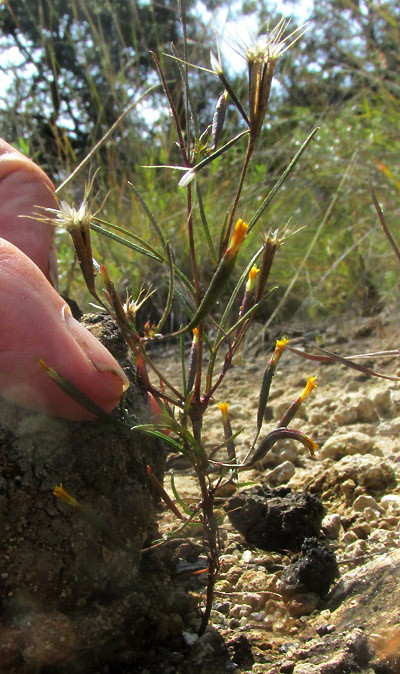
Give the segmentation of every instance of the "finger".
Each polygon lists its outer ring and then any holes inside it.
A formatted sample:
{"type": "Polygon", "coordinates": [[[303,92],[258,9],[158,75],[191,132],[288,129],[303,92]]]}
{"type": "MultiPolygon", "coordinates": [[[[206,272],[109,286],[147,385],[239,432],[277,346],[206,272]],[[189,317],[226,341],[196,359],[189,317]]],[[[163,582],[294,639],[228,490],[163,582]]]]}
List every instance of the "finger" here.
{"type": "Polygon", "coordinates": [[[38,364],[40,359],[70,381],[106,412],[110,412],[118,403],[129,382],[124,372],[112,355],[88,330],[72,317],[69,307],[53,288],[39,269],[26,255],[10,242],[0,239],[0,304],[1,310],[0,333],[0,395],[8,401],[35,410],[70,419],[81,420],[94,419],[93,415],[59,388],[38,364]]]}
{"type": "Polygon", "coordinates": [[[32,216],[33,212],[39,212],[37,207],[58,209],[58,205],[53,184],[46,174],[33,162],[0,138],[0,236],[15,245],[33,260],[53,286],[57,288],[57,265],[54,242],[54,226],[40,221],[32,216]]]}

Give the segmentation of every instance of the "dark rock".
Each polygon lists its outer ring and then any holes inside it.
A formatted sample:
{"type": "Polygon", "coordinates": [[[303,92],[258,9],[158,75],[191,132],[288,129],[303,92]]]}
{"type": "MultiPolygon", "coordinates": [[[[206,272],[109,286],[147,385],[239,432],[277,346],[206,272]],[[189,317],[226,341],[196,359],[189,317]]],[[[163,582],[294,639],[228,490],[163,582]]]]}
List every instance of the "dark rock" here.
{"type": "MultiPolygon", "coordinates": [[[[159,441],[133,431],[116,420],[115,424],[81,423],[48,417],[10,405],[0,400],[0,668],[3,674],[37,674],[52,666],[51,671],[88,674],[140,658],[150,645],[167,639],[170,645],[181,638],[183,623],[175,608],[173,581],[160,552],[140,552],[157,534],[156,522],[158,499],[148,479],[145,465],[149,463],[160,480],[163,476],[166,453],[159,441]],[[92,516],[57,499],[52,492],[59,483],[81,503],[91,509],[92,516]]],[[[145,419],[148,412],[147,395],[135,384],[135,373],[131,371],[132,383],[125,402],[133,418],[145,419]]],[[[107,334],[120,354],[124,347],[118,342],[112,322],[106,320],[107,334]]]]}
{"type": "Polygon", "coordinates": [[[286,487],[275,489],[259,486],[252,489],[235,494],[229,501],[226,508],[230,519],[233,525],[245,538],[247,543],[265,550],[276,551],[291,550],[295,552],[299,551],[305,539],[319,535],[324,512],[322,504],[319,498],[306,492],[297,493],[286,487]]]}
{"type": "Polygon", "coordinates": [[[301,548],[300,553],[295,556],[290,564],[284,570],[279,585],[279,590],[285,598],[289,598],[301,593],[313,592],[323,598],[328,592],[331,585],[339,575],[339,570],[334,552],[325,546],[321,544],[314,538],[308,538],[304,542],[301,548]]]}
{"type": "Polygon", "coordinates": [[[205,634],[194,643],[187,661],[187,667],[184,674],[199,674],[203,672],[207,672],[207,674],[233,674],[237,666],[232,661],[228,650],[222,637],[215,628],[208,628],[205,634]]]}
{"type": "Polygon", "coordinates": [[[251,669],[254,663],[254,658],[252,652],[250,643],[246,636],[242,634],[235,637],[229,641],[227,643],[228,650],[232,657],[232,659],[236,665],[243,669],[251,669]]]}
{"type": "Polygon", "coordinates": [[[128,357],[128,347],[120,332],[116,323],[112,317],[89,313],[91,314],[85,314],[82,318],[82,322],[85,326],[95,337],[101,341],[117,360],[121,363],[125,361],[128,357]]]}

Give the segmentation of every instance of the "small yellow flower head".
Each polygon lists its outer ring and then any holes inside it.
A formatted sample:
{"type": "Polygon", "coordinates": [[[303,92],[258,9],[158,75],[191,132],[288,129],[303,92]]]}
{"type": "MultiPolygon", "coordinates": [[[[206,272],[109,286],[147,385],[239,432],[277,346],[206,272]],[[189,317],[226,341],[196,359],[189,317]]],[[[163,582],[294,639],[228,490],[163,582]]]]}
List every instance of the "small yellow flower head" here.
{"type": "Polygon", "coordinates": [[[303,401],[311,392],[317,385],[315,382],[316,378],[317,377],[310,377],[308,380],[306,385],[300,397],[300,400],[303,401]]]}
{"type": "Polygon", "coordinates": [[[193,337],[192,342],[194,345],[198,343],[198,338],[199,332],[198,328],[194,328],[193,331],[193,337]]]}
{"type": "Polygon", "coordinates": [[[53,492],[54,495],[62,500],[72,507],[76,508],[79,505],[77,500],[73,497],[63,488],[62,483],[60,483],[60,485],[56,487],[55,488],[53,492]]]}
{"type": "Polygon", "coordinates": [[[226,252],[227,255],[231,256],[237,254],[242,243],[246,235],[248,227],[248,224],[241,219],[238,219],[236,223],[235,227],[228,250],[226,252]]]}
{"type": "Polygon", "coordinates": [[[275,355],[279,354],[279,356],[281,355],[285,348],[288,342],[288,339],[284,337],[283,336],[282,340],[276,340],[276,342],[274,354],[275,355]]]}
{"type": "Polygon", "coordinates": [[[223,403],[218,404],[218,408],[220,409],[224,422],[228,420],[228,416],[229,404],[225,402],[223,403]]]}
{"type": "Polygon", "coordinates": [[[260,269],[253,265],[249,272],[249,275],[246,287],[247,292],[250,292],[254,288],[257,275],[259,273],[260,269]]]}

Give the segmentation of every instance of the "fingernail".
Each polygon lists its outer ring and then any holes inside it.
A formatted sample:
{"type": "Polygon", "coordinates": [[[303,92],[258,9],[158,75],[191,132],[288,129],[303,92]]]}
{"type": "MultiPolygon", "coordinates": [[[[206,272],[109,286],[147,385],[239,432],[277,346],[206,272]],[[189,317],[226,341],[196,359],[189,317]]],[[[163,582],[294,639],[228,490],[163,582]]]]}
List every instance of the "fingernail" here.
{"type": "Polygon", "coordinates": [[[80,323],[73,317],[68,306],[64,304],[63,311],[63,315],[66,326],[71,335],[90,361],[98,371],[110,372],[119,378],[122,383],[122,391],[125,392],[129,387],[129,381],[123,370],[115,359],[107,349],[80,323]]]}

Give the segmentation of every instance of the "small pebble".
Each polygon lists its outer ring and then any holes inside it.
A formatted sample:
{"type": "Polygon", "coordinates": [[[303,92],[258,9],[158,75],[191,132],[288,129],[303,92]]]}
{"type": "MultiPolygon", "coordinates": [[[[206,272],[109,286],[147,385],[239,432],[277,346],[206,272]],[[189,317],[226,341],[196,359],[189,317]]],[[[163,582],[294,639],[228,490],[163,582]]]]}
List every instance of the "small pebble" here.
{"type": "Polygon", "coordinates": [[[262,622],[265,619],[266,615],[264,611],[260,611],[262,612],[254,612],[251,617],[252,617],[252,619],[258,622],[262,622]]]}
{"type": "Polygon", "coordinates": [[[379,522],[379,528],[383,529],[387,529],[389,530],[394,529],[398,526],[399,522],[399,518],[394,516],[390,517],[387,517],[383,519],[379,522]]]}
{"type": "Polygon", "coordinates": [[[250,550],[245,550],[242,555],[242,559],[243,563],[249,563],[252,559],[252,551],[250,550]]]}
{"type": "Polygon", "coordinates": [[[244,604],[236,604],[231,607],[230,612],[230,617],[236,618],[240,618],[244,616],[248,616],[250,615],[252,611],[252,607],[250,605],[244,604]]]}
{"type": "Polygon", "coordinates": [[[224,602],[222,603],[216,603],[215,606],[215,610],[224,615],[228,615],[230,610],[231,605],[230,602],[224,602]]]}
{"type": "Polygon", "coordinates": [[[292,478],[295,473],[295,466],[289,461],[285,461],[279,465],[271,471],[268,475],[267,479],[269,484],[275,485],[279,485],[286,484],[292,478]]]}
{"type": "Polygon", "coordinates": [[[386,510],[400,511],[400,495],[394,494],[389,494],[385,495],[381,498],[380,505],[386,510]]]}
{"type": "Polygon", "coordinates": [[[185,642],[188,646],[193,646],[193,645],[197,640],[199,635],[191,633],[187,631],[182,631],[182,636],[185,642]]]}
{"type": "Polygon", "coordinates": [[[381,513],[374,509],[369,507],[366,507],[363,513],[364,519],[371,523],[376,523],[381,516],[381,513]]]}
{"type": "Polygon", "coordinates": [[[341,488],[344,495],[347,503],[352,503],[354,494],[354,491],[356,487],[356,483],[351,479],[347,479],[341,484],[341,488]]]}
{"type": "Polygon", "coordinates": [[[372,551],[377,551],[382,548],[385,549],[392,547],[395,540],[395,532],[389,530],[380,529],[376,530],[369,536],[368,541],[369,544],[374,544],[372,547],[372,551]]]}
{"type": "Polygon", "coordinates": [[[382,507],[378,504],[376,500],[371,496],[363,494],[363,495],[357,497],[353,504],[353,509],[358,512],[362,512],[368,507],[376,511],[379,516],[383,511],[382,507]]]}
{"type": "Polygon", "coordinates": [[[288,610],[292,617],[296,617],[310,614],[316,609],[320,602],[320,597],[316,593],[312,592],[302,593],[299,594],[287,604],[288,610]]]}
{"type": "Polygon", "coordinates": [[[250,605],[254,609],[258,609],[265,605],[265,593],[261,594],[252,592],[253,593],[244,593],[243,596],[243,602],[246,604],[250,605]]]}
{"type": "Polygon", "coordinates": [[[353,525],[352,531],[356,534],[358,538],[362,539],[366,539],[370,533],[371,533],[372,529],[371,525],[367,522],[360,522],[358,523],[353,525]]]}
{"type": "Polygon", "coordinates": [[[339,536],[340,529],[341,525],[341,516],[335,513],[333,514],[326,515],[322,521],[321,526],[323,534],[329,539],[336,540],[339,536]]]}
{"type": "Polygon", "coordinates": [[[358,538],[355,532],[351,530],[345,533],[342,539],[343,544],[347,546],[348,545],[358,540],[358,538]]]}
{"type": "Polygon", "coordinates": [[[223,625],[221,626],[225,625],[226,621],[225,616],[217,610],[212,609],[214,610],[211,611],[210,618],[211,622],[214,624],[223,625]]]}
{"type": "Polygon", "coordinates": [[[331,624],[325,624],[318,626],[316,629],[316,631],[319,636],[323,636],[332,632],[335,631],[335,625],[331,624]]]}

